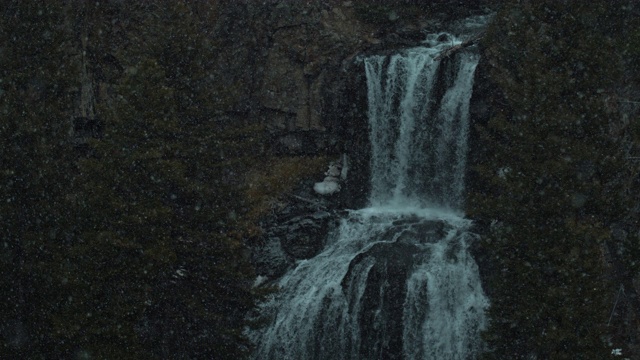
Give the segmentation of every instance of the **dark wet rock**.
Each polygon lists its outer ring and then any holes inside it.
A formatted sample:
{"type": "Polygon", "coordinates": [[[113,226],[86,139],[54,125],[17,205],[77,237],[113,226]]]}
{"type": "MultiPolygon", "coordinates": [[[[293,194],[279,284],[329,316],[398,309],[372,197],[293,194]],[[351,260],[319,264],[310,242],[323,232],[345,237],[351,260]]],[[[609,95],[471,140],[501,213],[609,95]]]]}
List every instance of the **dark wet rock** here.
{"type": "Polygon", "coordinates": [[[364,358],[371,359],[375,358],[396,359],[402,359],[402,337],[403,325],[402,321],[403,305],[406,293],[406,286],[407,276],[413,264],[412,258],[416,251],[415,246],[408,244],[387,244],[381,243],[371,249],[365,257],[375,257],[375,263],[369,272],[366,286],[361,303],[362,309],[360,317],[361,338],[360,355],[364,358]],[[376,324],[385,324],[385,331],[381,332],[377,328],[376,324]]]}
{"type": "Polygon", "coordinates": [[[315,196],[312,189],[313,183],[305,182],[288,198],[285,206],[262,221],[261,226],[265,232],[260,238],[249,242],[250,247],[257,274],[273,279],[281,276],[298,260],[311,258],[319,253],[325,245],[329,231],[337,224],[340,212],[335,210],[337,203],[331,200],[315,196]]]}
{"type": "Polygon", "coordinates": [[[293,261],[293,260],[282,248],[280,239],[276,237],[271,237],[260,245],[253,246],[253,254],[252,261],[258,275],[265,276],[269,278],[276,278],[282,276],[287,270],[293,261]]]}
{"type": "Polygon", "coordinates": [[[330,222],[334,216],[324,210],[307,215],[301,216],[291,219],[274,230],[274,232],[280,236],[282,240],[282,246],[285,252],[296,259],[307,259],[316,255],[325,245],[330,222]]]}
{"type": "Polygon", "coordinates": [[[441,34],[437,37],[437,41],[439,42],[443,42],[450,41],[450,35],[448,34],[443,34],[445,33],[441,34]]]}
{"type": "Polygon", "coordinates": [[[444,221],[438,220],[427,220],[414,215],[412,216],[404,217],[393,222],[394,227],[389,230],[383,237],[386,241],[406,242],[429,243],[435,242],[444,237],[450,228],[444,221]]]}

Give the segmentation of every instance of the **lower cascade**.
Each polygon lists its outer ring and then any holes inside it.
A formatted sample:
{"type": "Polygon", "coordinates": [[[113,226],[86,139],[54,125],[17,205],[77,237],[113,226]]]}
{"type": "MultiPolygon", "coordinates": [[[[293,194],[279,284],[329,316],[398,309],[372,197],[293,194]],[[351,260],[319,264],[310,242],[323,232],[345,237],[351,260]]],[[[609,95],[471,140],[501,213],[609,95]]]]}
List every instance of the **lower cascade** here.
{"type": "Polygon", "coordinates": [[[325,248],[316,257],[301,261],[278,281],[279,290],[272,300],[263,306],[262,313],[270,322],[269,326],[250,334],[256,344],[254,359],[475,359],[482,347],[480,333],[486,326],[485,310],[489,304],[481,286],[477,266],[467,248],[476,235],[468,231],[471,224],[462,214],[470,98],[478,55],[461,50],[445,59],[437,57],[446,48],[462,42],[449,35],[439,34],[428,40],[429,46],[404,50],[391,56],[371,56],[363,60],[367,77],[371,149],[371,190],[368,208],[351,211],[341,220],[340,226],[329,234],[325,248]]]}

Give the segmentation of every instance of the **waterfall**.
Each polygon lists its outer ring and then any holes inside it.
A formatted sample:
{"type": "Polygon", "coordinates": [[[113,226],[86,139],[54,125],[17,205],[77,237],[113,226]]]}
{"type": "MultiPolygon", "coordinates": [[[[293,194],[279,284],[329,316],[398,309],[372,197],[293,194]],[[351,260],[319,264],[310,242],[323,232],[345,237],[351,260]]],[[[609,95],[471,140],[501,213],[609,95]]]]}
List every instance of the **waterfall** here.
{"type": "Polygon", "coordinates": [[[487,325],[484,312],[488,304],[480,283],[477,266],[467,248],[474,235],[467,230],[471,222],[462,216],[469,108],[474,71],[478,61],[477,54],[462,51],[445,60],[435,60],[436,56],[454,40],[439,41],[432,36],[429,46],[405,50],[390,56],[372,56],[364,59],[368,91],[371,150],[371,190],[369,207],[349,212],[330,235],[323,251],[313,258],[301,261],[280,279],[278,293],[261,311],[271,321],[269,326],[252,334],[256,344],[255,359],[474,359],[481,349],[480,332],[487,325]]]}
{"type": "Polygon", "coordinates": [[[451,69],[443,69],[444,80],[439,78],[440,61],[433,60],[442,50],[442,46],[412,49],[390,57],[374,56],[364,60],[368,82],[369,118],[371,130],[372,158],[372,183],[371,206],[391,205],[440,206],[457,209],[462,205],[463,181],[466,160],[469,104],[474,73],[478,60],[476,54],[462,53],[457,56],[451,69]],[[440,99],[433,98],[439,87],[447,89],[440,99]]]}

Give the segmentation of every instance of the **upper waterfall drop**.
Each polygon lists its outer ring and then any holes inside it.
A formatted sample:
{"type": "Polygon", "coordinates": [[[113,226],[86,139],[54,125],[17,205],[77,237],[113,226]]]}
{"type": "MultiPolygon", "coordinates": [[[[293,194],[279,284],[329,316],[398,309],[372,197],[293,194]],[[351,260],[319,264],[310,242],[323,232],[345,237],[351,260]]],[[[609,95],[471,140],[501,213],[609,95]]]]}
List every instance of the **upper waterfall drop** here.
{"type": "Polygon", "coordinates": [[[469,108],[474,74],[479,58],[475,53],[463,52],[448,60],[446,64],[436,58],[445,48],[452,45],[451,41],[442,41],[431,47],[413,48],[391,56],[372,56],[364,59],[368,89],[370,135],[372,151],[371,158],[371,187],[370,206],[415,207],[440,207],[459,211],[463,207],[464,176],[467,153],[467,143],[469,124],[469,108]],[[442,65],[448,69],[439,70],[442,65]]]}

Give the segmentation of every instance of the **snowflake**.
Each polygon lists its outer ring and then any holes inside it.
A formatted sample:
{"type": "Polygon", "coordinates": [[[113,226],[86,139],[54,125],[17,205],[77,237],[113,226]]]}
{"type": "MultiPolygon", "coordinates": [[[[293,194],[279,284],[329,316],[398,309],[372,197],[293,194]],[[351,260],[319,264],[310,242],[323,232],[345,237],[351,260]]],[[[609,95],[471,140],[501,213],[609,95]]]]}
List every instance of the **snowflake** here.
{"type": "Polygon", "coordinates": [[[622,354],[622,349],[618,348],[616,349],[612,349],[611,354],[615,356],[621,356],[622,354]]]}

